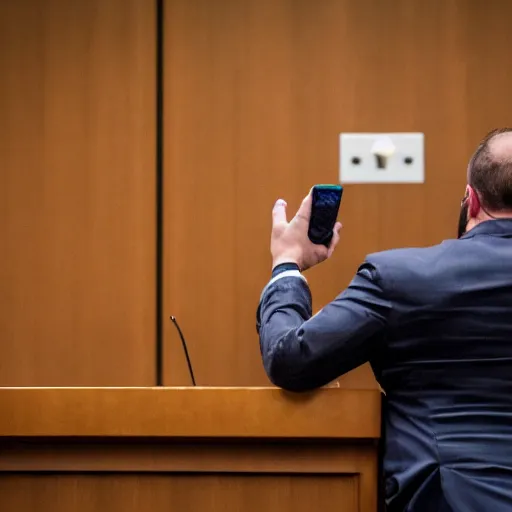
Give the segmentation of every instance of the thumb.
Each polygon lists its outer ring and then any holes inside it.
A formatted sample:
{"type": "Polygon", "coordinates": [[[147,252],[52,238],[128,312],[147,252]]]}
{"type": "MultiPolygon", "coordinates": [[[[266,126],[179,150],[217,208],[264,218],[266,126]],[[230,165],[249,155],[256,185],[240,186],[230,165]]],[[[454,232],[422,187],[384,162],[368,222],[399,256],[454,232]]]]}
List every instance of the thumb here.
{"type": "Polygon", "coordinates": [[[287,223],[287,219],[286,212],[287,203],[283,200],[279,199],[275,204],[273,208],[272,215],[273,224],[274,226],[281,223],[287,223]]]}
{"type": "Polygon", "coordinates": [[[331,257],[335,249],[338,244],[340,239],[340,235],[339,233],[342,227],[342,224],[338,221],[335,225],[333,232],[333,237],[330,244],[328,252],[328,257],[331,257]]]}

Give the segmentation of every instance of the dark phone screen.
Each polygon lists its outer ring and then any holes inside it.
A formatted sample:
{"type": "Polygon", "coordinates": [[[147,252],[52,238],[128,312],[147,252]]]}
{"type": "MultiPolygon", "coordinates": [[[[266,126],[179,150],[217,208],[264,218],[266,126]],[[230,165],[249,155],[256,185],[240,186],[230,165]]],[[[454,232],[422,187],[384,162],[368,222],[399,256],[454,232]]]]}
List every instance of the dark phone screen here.
{"type": "Polygon", "coordinates": [[[333,237],[333,231],[337,218],[343,192],[342,186],[338,185],[318,185],[313,188],[312,197],[312,207],[308,233],[308,237],[313,243],[324,245],[328,247],[333,237]]]}

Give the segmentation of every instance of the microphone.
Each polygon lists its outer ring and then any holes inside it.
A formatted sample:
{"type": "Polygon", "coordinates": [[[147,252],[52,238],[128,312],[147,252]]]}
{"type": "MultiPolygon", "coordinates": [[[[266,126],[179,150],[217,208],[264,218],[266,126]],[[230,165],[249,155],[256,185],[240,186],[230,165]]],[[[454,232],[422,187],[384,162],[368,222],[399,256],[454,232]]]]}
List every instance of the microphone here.
{"type": "Polygon", "coordinates": [[[186,342],[182,332],[176,319],[173,315],[170,318],[174,324],[177,330],[181,340],[183,349],[185,354],[189,371],[193,386],[196,386],[196,383],[188,351],[186,342]]]}

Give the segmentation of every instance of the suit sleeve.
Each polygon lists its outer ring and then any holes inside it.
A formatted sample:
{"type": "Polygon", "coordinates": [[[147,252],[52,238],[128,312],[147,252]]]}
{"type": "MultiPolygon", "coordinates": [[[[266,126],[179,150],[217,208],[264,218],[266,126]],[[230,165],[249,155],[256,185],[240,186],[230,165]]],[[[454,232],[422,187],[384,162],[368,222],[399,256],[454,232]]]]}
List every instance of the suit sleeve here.
{"type": "Polygon", "coordinates": [[[360,268],[347,289],[318,313],[312,317],[311,293],[306,281],[300,274],[283,276],[270,282],[263,291],[257,313],[257,330],[259,335],[261,353],[266,373],[275,386],[292,391],[305,391],[320,387],[366,362],[370,359],[375,346],[388,325],[391,311],[391,303],[384,293],[381,279],[374,265],[366,261],[360,268]]]}

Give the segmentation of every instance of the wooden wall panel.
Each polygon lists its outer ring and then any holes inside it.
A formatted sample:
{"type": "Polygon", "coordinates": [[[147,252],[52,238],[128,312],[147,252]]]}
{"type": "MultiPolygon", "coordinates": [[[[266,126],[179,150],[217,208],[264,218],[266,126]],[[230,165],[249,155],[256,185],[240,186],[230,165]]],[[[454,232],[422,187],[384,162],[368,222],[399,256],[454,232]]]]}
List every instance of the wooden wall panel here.
{"type": "Polygon", "coordinates": [[[0,2],[0,386],[150,385],[154,383],[155,305],[155,3],[133,0],[20,0],[0,2]]]}
{"type": "MultiPolygon", "coordinates": [[[[270,275],[269,238],[271,205],[280,196],[287,198],[291,215],[308,189],[316,182],[337,182],[339,132],[362,131],[423,131],[426,136],[426,183],[422,185],[348,185],[340,213],[345,227],[339,249],[331,261],[308,273],[317,309],[329,301],[347,284],[366,253],[399,246],[434,244],[455,234],[460,198],[464,191],[466,162],[483,133],[510,120],[512,77],[507,54],[512,37],[506,22],[512,15],[512,4],[498,0],[433,0],[418,3],[407,0],[321,0],[165,0],[165,237],[164,316],[175,314],[185,333],[200,385],[254,385],[267,383],[261,365],[255,327],[255,311],[261,289],[270,275]]],[[[166,318],[164,328],[166,348],[166,384],[189,384],[178,336],[166,318]]],[[[368,381],[368,367],[351,374],[358,385],[368,381]]]]}

